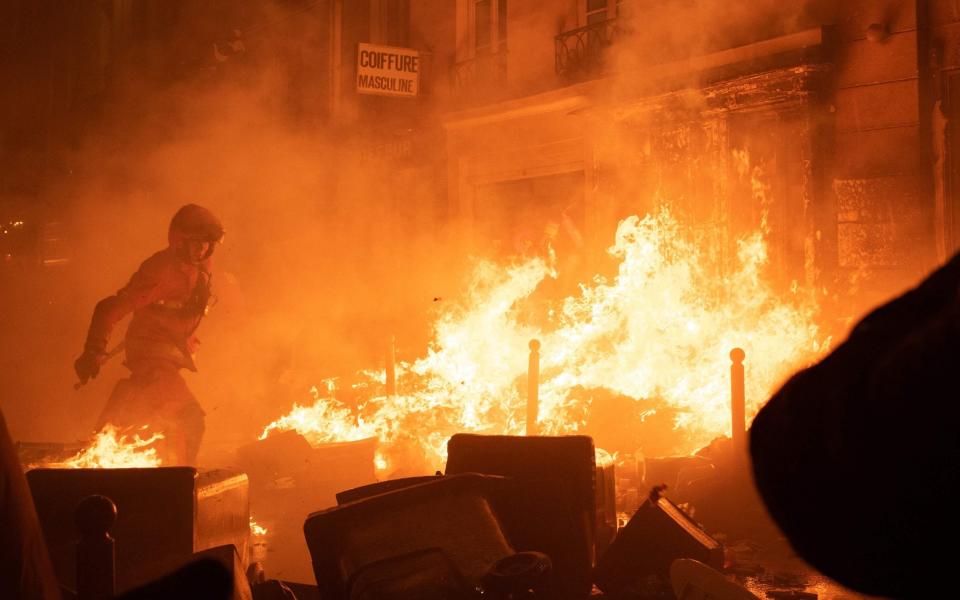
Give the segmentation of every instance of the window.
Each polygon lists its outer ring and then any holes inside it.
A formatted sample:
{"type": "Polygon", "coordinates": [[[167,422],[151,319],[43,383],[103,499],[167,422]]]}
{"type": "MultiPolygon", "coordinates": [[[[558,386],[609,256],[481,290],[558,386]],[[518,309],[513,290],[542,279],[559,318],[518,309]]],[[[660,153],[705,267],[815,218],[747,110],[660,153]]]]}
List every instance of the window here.
{"type": "Polygon", "coordinates": [[[492,43],[491,14],[491,0],[476,0],[474,6],[474,20],[475,48],[478,52],[489,48],[492,43]]]}
{"type": "Polygon", "coordinates": [[[473,28],[474,50],[475,55],[499,51],[505,46],[507,35],[507,0],[471,0],[473,11],[473,28]]]}
{"type": "Polygon", "coordinates": [[[409,44],[409,31],[410,9],[409,0],[388,0],[385,7],[386,11],[386,43],[389,45],[405,47],[409,44]]]}
{"type": "Polygon", "coordinates": [[[507,61],[506,46],[508,30],[507,13],[507,0],[457,0],[457,60],[452,73],[454,87],[461,92],[469,91],[473,93],[482,88],[493,91],[498,88],[489,84],[506,81],[507,61]]]}
{"type": "Polygon", "coordinates": [[[583,25],[592,25],[617,17],[621,12],[623,0],[584,0],[584,14],[583,25]]]}
{"type": "Polygon", "coordinates": [[[409,43],[410,0],[372,0],[370,12],[370,43],[406,47],[409,43]]]}
{"type": "Polygon", "coordinates": [[[607,19],[608,0],[586,0],[586,24],[591,25],[603,21],[607,19]]]}

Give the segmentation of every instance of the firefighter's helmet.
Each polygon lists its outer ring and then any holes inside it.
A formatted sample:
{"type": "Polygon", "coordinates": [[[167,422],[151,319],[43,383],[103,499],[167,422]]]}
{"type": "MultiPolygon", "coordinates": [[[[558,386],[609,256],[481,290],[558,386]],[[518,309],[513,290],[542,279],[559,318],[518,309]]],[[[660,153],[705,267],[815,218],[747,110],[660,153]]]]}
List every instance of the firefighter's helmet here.
{"type": "Polygon", "coordinates": [[[210,243],[210,247],[204,259],[208,258],[212,253],[216,243],[220,242],[224,235],[224,230],[220,221],[210,210],[195,204],[188,204],[181,207],[175,214],[170,223],[168,234],[168,239],[171,246],[179,251],[184,249],[188,241],[201,241],[210,243]]]}

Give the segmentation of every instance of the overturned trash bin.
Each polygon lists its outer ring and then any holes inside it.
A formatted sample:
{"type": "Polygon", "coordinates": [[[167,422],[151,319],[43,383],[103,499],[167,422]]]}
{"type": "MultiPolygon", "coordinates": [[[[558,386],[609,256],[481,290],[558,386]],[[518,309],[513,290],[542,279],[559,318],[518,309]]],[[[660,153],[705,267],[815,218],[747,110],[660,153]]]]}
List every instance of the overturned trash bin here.
{"type": "Polygon", "coordinates": [[[445,552],[438,548],[429,548],[397,556],[386,558],[364,566],[352,575],[347,585],[350,592],[350,600],[426,600],[430,599],[457,600],[468,600],[475,597],[472,588],[445,552]]]}
{"type": "Polygon", "coordinates": [[[246,560],[249,528],[248,481],[245,474],[226,470],[198,471],[189,467],[160,467],[156,468],[95,469],[33,469],[26,474],[54,569],[60,582],[71,589],[76,583],[76,532],[74,524],[74,509],[81,500],[94,494],[109,497],[117,506],[117,519],[110,532],[116,540],[116,590],[121,593],[162,576],[193,558],[194,553],[228,544],[235,548],[242,562],[246,560]]]}
{"type": "Polygon", "coordinates": [[[302,523],[311,512],[335,505],[337,491],[375,482],[374,457],[378,440],[374,438],[313,446],[297,431],[283,431],[237,449],[237,465],[249,475],[251,491],[251,512],[269,531],[263,567],[272,578],[304,582],[312,580],[312,568],[302,534],[302,523]]]}
{"type": "Polygon", "coordinates": [[[394,491],[415,485],[437,480],[443,475],[433,475],[431,476],[420,476],[406,477],[382,481],[341,491],[336,494],[337,505],[341,505],[368,497],[394,491]]]}
{"type": "Polygon", "coordinates": [[[595,573],[595,583],[607,595],[618,596],[648,577],[654,576],[665,585],[670,579],[670,567],[676,559],[694,559],[715,569],[722,569],[724,556],[723,546],[706,532],[682,510],[662,495],[662,487],[656,487],[617,536],[598,564],[595,573]]]}
{"type": "Polygon", "coordinates": [[[544,593],[546,597],[561,599],[586,598],[591,592],[594,543],[597,519],[596,456],[592,438],[588,436],[489,436],[469,434],[456,434],[448,442],[447,475],[466,472],[477,472],[508,477],[503,493],[495,498],[495,507],[510,541],[519,550],[545,553],[552,562],[552,574],[544,593]]]}
{"type": "Polygon", "coordinates": [[[370,597],[377,590],[400,584],[404,579],[424,597],[430,584],[467,590],[479,586],[483,577],[497,561],[514,553],[491,507],[490,498],[501,490],[505,482],[504,478],[475,474],[445,477],[355,501],[309,515],[303,527],[321,596],[326,600],[341,600],[370,597]],[[428,581],[416,580],[418,569],[433,573],[435,578],[428,581]]]}

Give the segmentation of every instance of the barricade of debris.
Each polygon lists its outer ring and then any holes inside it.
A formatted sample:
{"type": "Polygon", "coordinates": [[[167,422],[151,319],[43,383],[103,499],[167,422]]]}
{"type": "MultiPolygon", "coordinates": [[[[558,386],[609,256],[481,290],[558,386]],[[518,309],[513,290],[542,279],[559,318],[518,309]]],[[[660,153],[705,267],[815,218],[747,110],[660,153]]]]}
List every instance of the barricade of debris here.
{"type": "Polygon", "coordinates": [[[79,592],[92,583],[137,599],[159,590],[182,590],[217,575],[185,566],[201,559],[221,566],[235,600],[328,600],[501,599],[540,598],[564,600],[603,597],[626,600],[711,598],[716,600],[856,598],[793,559],[767,516],[729,439],[719,440],[695,456],[651,459],[631,458],[620,471],[600,454],[589,436],[491,436],[458,433],[448,441],[445,474],[372,481],[373,441],[313,448],[293,432],[240,449],[238,460],[246,471],[197,471],[190,468],[35,470],[27,474],[60,584],[79,592]],[[81,545],[116,540],[117,550],[103,566],[77,556],[74,529],[65,521],[82,518],[70,509],[95,493],[112,498],[115,520],[97,517],[82,530],[81,545]],[[276,561],[265,570],[259,560],[278,545],[282,541],[281,556],[296,554],[309,563],[310,575],[294,584],[276,561]],[[283,532],[290,522],[303,524],[299,547],[264,531],[283,532]],[[334,506],[302,516],[303,506],[329,506],[334,506]],[[251,525],[250,503],[258,507],[257,524],[251,525]]]}

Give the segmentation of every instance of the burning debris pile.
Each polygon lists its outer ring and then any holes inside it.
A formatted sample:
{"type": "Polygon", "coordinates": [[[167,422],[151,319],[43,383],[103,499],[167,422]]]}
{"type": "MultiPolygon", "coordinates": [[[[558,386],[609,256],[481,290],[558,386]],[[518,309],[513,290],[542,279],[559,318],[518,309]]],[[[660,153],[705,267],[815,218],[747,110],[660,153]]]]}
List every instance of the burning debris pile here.
{"type": "MultiPolygon", "coordinates": [[[[726,564],[723,544],[691,516],[699,497],[725,498],[738,506],[708,506],[703,524],[736,513],[749,521],[762,511],[756,499],[738,492],[746,487],[742,461],[714,456],[732,453],[726,441],[708,443],[730,432],[730,348],[747,349],[747,413],[751,416],[782,378],[826,349],[814,321],[818,308],[814,297],[794,287],[782,294],[769,281],[764,227],[737,241],[735,257],[722,257],[665,208],[644,218],[630,217],[620,223],[610,255],[618,261],[616,275],[581,284],[579,294],[552,303],[539,300],[538,286],[556,274],[553,258],[531,257],[504,266],[488,261],[477,263],[466,298],[438,315],[428,353],[418,361],[397,363],[395,383],[376,370],[363,371],[351,396],[361,399],[353,405],[339,399],[336,379],[311,389],[312,401],[264,427],[259,441],[238,449],[237,462],[250,476],[251,499],[246,498],[246,474],[229,515],[237,550],[228,557],[247,572],[253,587],[264,584],[265,562],[284,565],[270,575],[292,576],[309,555],[308,570],[325,598],[371,597],[447,586],[454,595],[483,587],[494,598],[510,598],[531,591],[550,598],[584,598],[595,585],[613,597],[672,597],[668,584],[703,578],[751,596],[719,572],[726,564]],[[531,339],[540,339],[538,436],[526,436],[528,347],[531,339]],[[641,443],[626,447],[599,415],[612,410],[641,443]],[[662,497],[659,482],[669,480],[693,507],[682,507],[662,497]],[[646,444],[658,435],[671,444],[658,460],[646,444]],[[649,456],[630,469],[627,455],[638,448],[649,456]],[[336,488],[336,506],[311,513],[334,502],[326,497],[336,488]],[[446,475],[422,476],[443,467],[446,475]]],[[[162,466],[157,447],[166,437],[160,432],[121,431],[109,424],[84,448],[64,460],[48,461],[40,467],[91,469],[162,466]]]]}
{"type": "MultiPolygon", "coordinates": [[[[478,590],[495,599],[538,598],[573,600],[596,595],[595,586],[607,597],[628,599],[685,598],[694,590],[706,597],[754,599],[758,598],[722,573],[727,557],[724,545],[663,494],[664,485],[654,487],[611,543],[604,530],[607,466],[597,462],[593,440],[586,436],[487,436],[460,433],[449,439],[445,475],[392,479],[338,493],[336,506],[308,515],[303,530],[312,560],[313,572],[322,598],[473,598],[478,590]]],[[[740,509],[752,510],[745,502],[740,509]]]]}
{"type": "MultiPolygon", "coordinates": [[[[524,382],[529,340],[542,340],[539,431],[548,435],[582,432],[590,418],[592,397],[627,397],[645,409],[633,412],[631,427],[638,428],[658,411],[670,415],[672,453],[689,454],[719,435],[729,434],[728,352],[736,346],[746,349],[748,415],[754,414],[767,396],[790,372],[817,356],[826,347],[814,322],[816,299],[794,287],[786,296],[776,293],[766,277],[767,253],[762,229],[736,242],[736,257],[724,261],[665,208],[644,218],[630,217],[620,222],[610,254],[619,262],[617,275],[609,279],[599,276],[580,286],[580,293],[553,305],[542,314],[532,318],[535,291],[542,280],[557,276],[551,261],[535,256],[504,267],[485,260],[477,264],[465,300],[441,313],[435,322],[433,340],[425,357],[397,365],[396,395],[385,395],[383,374],[368,370],[357,392],[365,399],[352,407],[337,399],[335,380],[313,389],[313,404],[300,405],[264,428],[261,439],[279,431],[296,430],[314,444],[378,437],[383,445],[377,459],[380,471],[392,471],[394,456],[402,451],[406,462],[413,446],[422,456],[426,473],[444,463],[446,440],[455,433],[520,434],[525,426],[524,382]]],[[[603,447],[603,432],[592,432],[603,447]]]]}
{"type": "MultiPolygon", "coordinates": [[[[635,551],[615,542],[619,524],[646,532],[651,525],[628,513],[645,506],[642,516],[668,532],[656,536],[703,553],[704,561],[722,568],[722,547],[685,512],[660,496],[643,499],[662,474],[689,497],[709,495],[728,479],[740,485],[733,468],[703,485],[703,470],[722,471],[723,461],[687,456],[688,462],[657,461],[656,456],[689,455],[730,431],[729,349],[742,346],[747,352],[747,413],[752,416],[781,379],[825,350],[814,320],[818,309],[815,297],[798,289],[779,292],[768,278],[765,226],[736,242],[734,256],[726,256],[665,208],[649,216],[623,219],[608,254],[616,261],[616,274],[580,284],[578,295],[543,301],[541,283],[557,276],[555,256],[525,257],[506,265],[478,261],[463,300],[445,308],[437,317],[426,356],[395,365],[395,382],[373,368],[360,373],[348,404],[333,379],[311,389],[312,400],[265,426],[258,441],[237,450],[237,464],[249,475],[253,520],[247,510],[235,511],[233,527],[245,540],[240,560],[284,565],[274,574],[302,580],[314,576],[324,593],[336,598],[348,587],[369,589],[423,570],[464,578],[465,589],[482,585],[510,596],[511,585],[543,586],[550,597],[583,597],[591,589],[598,557],[607,556],[608,589],[634,585],[635,551]],[[528,425],[527,368],[532,339],[540,340],[536,436],[522,437],[528,425]],[[455,534],[464,527],[462,514],[475,516],[474,542],[460,544],[455,534]],[[637,450],[652,460],[623,469],[637,450]],[[396,513],[411,528],[398,535],[396,513]],[[617,437],[621,430],[632,432],[629,441],[617,437]],[[444,468],[447,475],[424,476],[444,468]]],[[[108,424],[82,451],[35,467],[87,469],[160,467],[165,435],[160,432],[122,430],[108,424]]],[[[644,566],[663,583],[673,559],[692,556],[687,551],[662,554],[656,568],[644,566]]]]}

